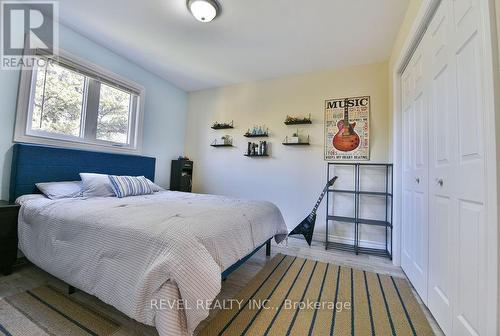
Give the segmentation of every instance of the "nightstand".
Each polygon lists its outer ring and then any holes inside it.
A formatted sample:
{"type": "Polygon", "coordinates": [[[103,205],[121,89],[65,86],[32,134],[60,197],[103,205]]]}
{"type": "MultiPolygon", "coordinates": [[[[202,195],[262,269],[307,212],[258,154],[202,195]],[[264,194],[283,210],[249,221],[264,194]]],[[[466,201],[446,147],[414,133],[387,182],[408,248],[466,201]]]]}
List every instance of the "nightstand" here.
{"type": "Polygon", "coordinates": [[[8,275],[12,273],[13,266],[17,259],[18,241],[18,234],[17,230],[18,226],[18,214],[20,206],[11,204],[5,201],[0,201],[0,272],[5,275],[8,275]]]}
{"type": "Polygon", "coordinates": [[[193,163],[193,162],[188,160],[172,160],[171,170],[170,189],[171,191],[192,192],[193,163]]]}

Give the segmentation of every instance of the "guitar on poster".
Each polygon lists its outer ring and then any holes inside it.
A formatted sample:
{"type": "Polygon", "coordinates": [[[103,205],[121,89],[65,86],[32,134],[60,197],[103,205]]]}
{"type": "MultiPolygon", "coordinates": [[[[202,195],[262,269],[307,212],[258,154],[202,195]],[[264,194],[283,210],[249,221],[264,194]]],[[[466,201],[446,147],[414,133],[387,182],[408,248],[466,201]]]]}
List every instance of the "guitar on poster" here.
{"type": "Polygon", "coordinates": [[[365,97],[357,97],[327,100],[325,103],[325,160],[369,160],[369,123],[370,97],[365,97]]]}
{"type": "Polygon", "coordinates": [[[347,98],[344,102],[344,119],[337,122],[338,132],[334,137],[333,141],[333,145],[337,150],[345,152],[352,151],[358,147],[360,143],[360,139],[359,135],[355,132],[356,122],[350,123],[349,120],[349,102],[347,98]]]}

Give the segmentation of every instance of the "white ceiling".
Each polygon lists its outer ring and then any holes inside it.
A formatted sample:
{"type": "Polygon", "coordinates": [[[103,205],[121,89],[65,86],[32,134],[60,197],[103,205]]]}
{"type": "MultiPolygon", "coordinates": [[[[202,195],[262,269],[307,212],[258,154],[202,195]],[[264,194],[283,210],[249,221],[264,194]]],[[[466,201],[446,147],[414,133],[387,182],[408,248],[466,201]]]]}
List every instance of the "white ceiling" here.
{"type": "Polygon", "coordinates": [[[406,10],[409,0],[218,0],[222,7],[222,15],[210,23],[200,23],[191,16],[186,7],[186,0],[60,0],[60,21],[73,29],[160,76],[182,89],[191,91],[241,82],[271,78],[320,70],[387,60],[406,10]]]}

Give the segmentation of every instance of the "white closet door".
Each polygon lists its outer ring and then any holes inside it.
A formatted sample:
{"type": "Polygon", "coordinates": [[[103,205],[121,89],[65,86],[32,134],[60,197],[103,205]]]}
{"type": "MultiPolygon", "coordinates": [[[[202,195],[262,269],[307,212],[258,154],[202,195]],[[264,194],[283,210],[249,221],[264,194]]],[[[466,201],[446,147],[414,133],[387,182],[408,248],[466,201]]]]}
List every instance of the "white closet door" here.
{"type": "Polygon", "coordinates": [[[486,261],[488,256],[486,250],[487,234],[485,208],[486,193],[485,152],[484,114],[486,110],[482,96],[485,89],[483,85],[484,68],[482,52],[485,52],[482,40],[484,36],[481,26],[479,0],[452,0],[452,9],[454,34],[453,43],[453,54],[456,65],[456,78],[455,83],[457,91],[455,104],[457,110],[458,154],[455,180],[456,184],[457,220],[454,224],[456,228],[456,244],[454,254],[457,269],[454,278],[456,285],[456,299],[453,305],[453,335],[486,335],[486,294],[487,282],[486,261]]]}
{"type": "Polygon", "coordinates": [[[428,118],[424,88],[424,60],[422,44],[415,52],[403,75],[403,144],[404,148],[403,155],[403,194],[402,253],[402,267],[423,301],[427,303],[428,249],[428,133],[427,127],[428,118]]]}
{"type": "Polygon", "coordinates": [[[431,79],[430,88],[430,136],[429,205],[429,276],[428,307],[445,333],[449,335],[486,335],[486,294],[487,283],[485,242],[487,241],[485,215],[485,183],[484,128],[484,109],[481,97],[483,86],[482,48],[478,0],[444,0],[428,29],[431,79]]]}
{"type": "Polygon", "coordinates": [[[486,335],[487,297],[487,251],[486,194],[487,190],[485,144],[485,123],[486,106],[482,98],[484,87],[484,35],[479,4],[486,0],[442,0],[421,42],[402,77],[403,89],[403,212],[402,235],[402,266],[414,286],[443,330],[448,335],[486,335]]]}
{"type": "Polygon", "coordinates": [[[454,247],[458,218],[457,213],[458,208],[456,197],[458,185],[462,182],[456,179],[455,171],[457,166],[458,150],[457,114],[455,77],[456,71],[454,62],[452,41],[453,31],[453,18],[450,14],[451,1],[443,0],[426,32],[428,39],[427,52],[429,56],[429,68],[430,76],[429,89],[429,109],[430,113],[429,128],[430,132],[429,161],[429,259],[428,307],[446,335],[451,335],[452,330],[455,269],[456,261],[454,247]]]}

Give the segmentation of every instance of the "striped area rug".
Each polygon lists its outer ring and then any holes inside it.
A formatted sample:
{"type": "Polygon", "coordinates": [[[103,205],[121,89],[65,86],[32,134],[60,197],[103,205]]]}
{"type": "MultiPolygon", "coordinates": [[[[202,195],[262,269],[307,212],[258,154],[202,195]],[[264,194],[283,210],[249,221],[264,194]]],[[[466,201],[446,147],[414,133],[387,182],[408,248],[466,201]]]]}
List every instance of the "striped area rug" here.
{"type": "Polygon", "coordinates": [[[102,314],[65,295],[52,287],[43,286],[13,296],[5,299],[0,300],[0,335],[13,336],[26,336],[65,335],[78,336],[83,335],[116,336],[120,335],[120,325],[102,314]]]}
{"type": "Polygon", "coordinates": [[[341,335],[421,335],[428,336],[434,334],[407,281],[403,279],[334,265],[311,260],[282,255],[278,254],[261,271],[242,291],[232,304],[224,303],[223,307],[202,331],[200,335],[341,335]]]}

